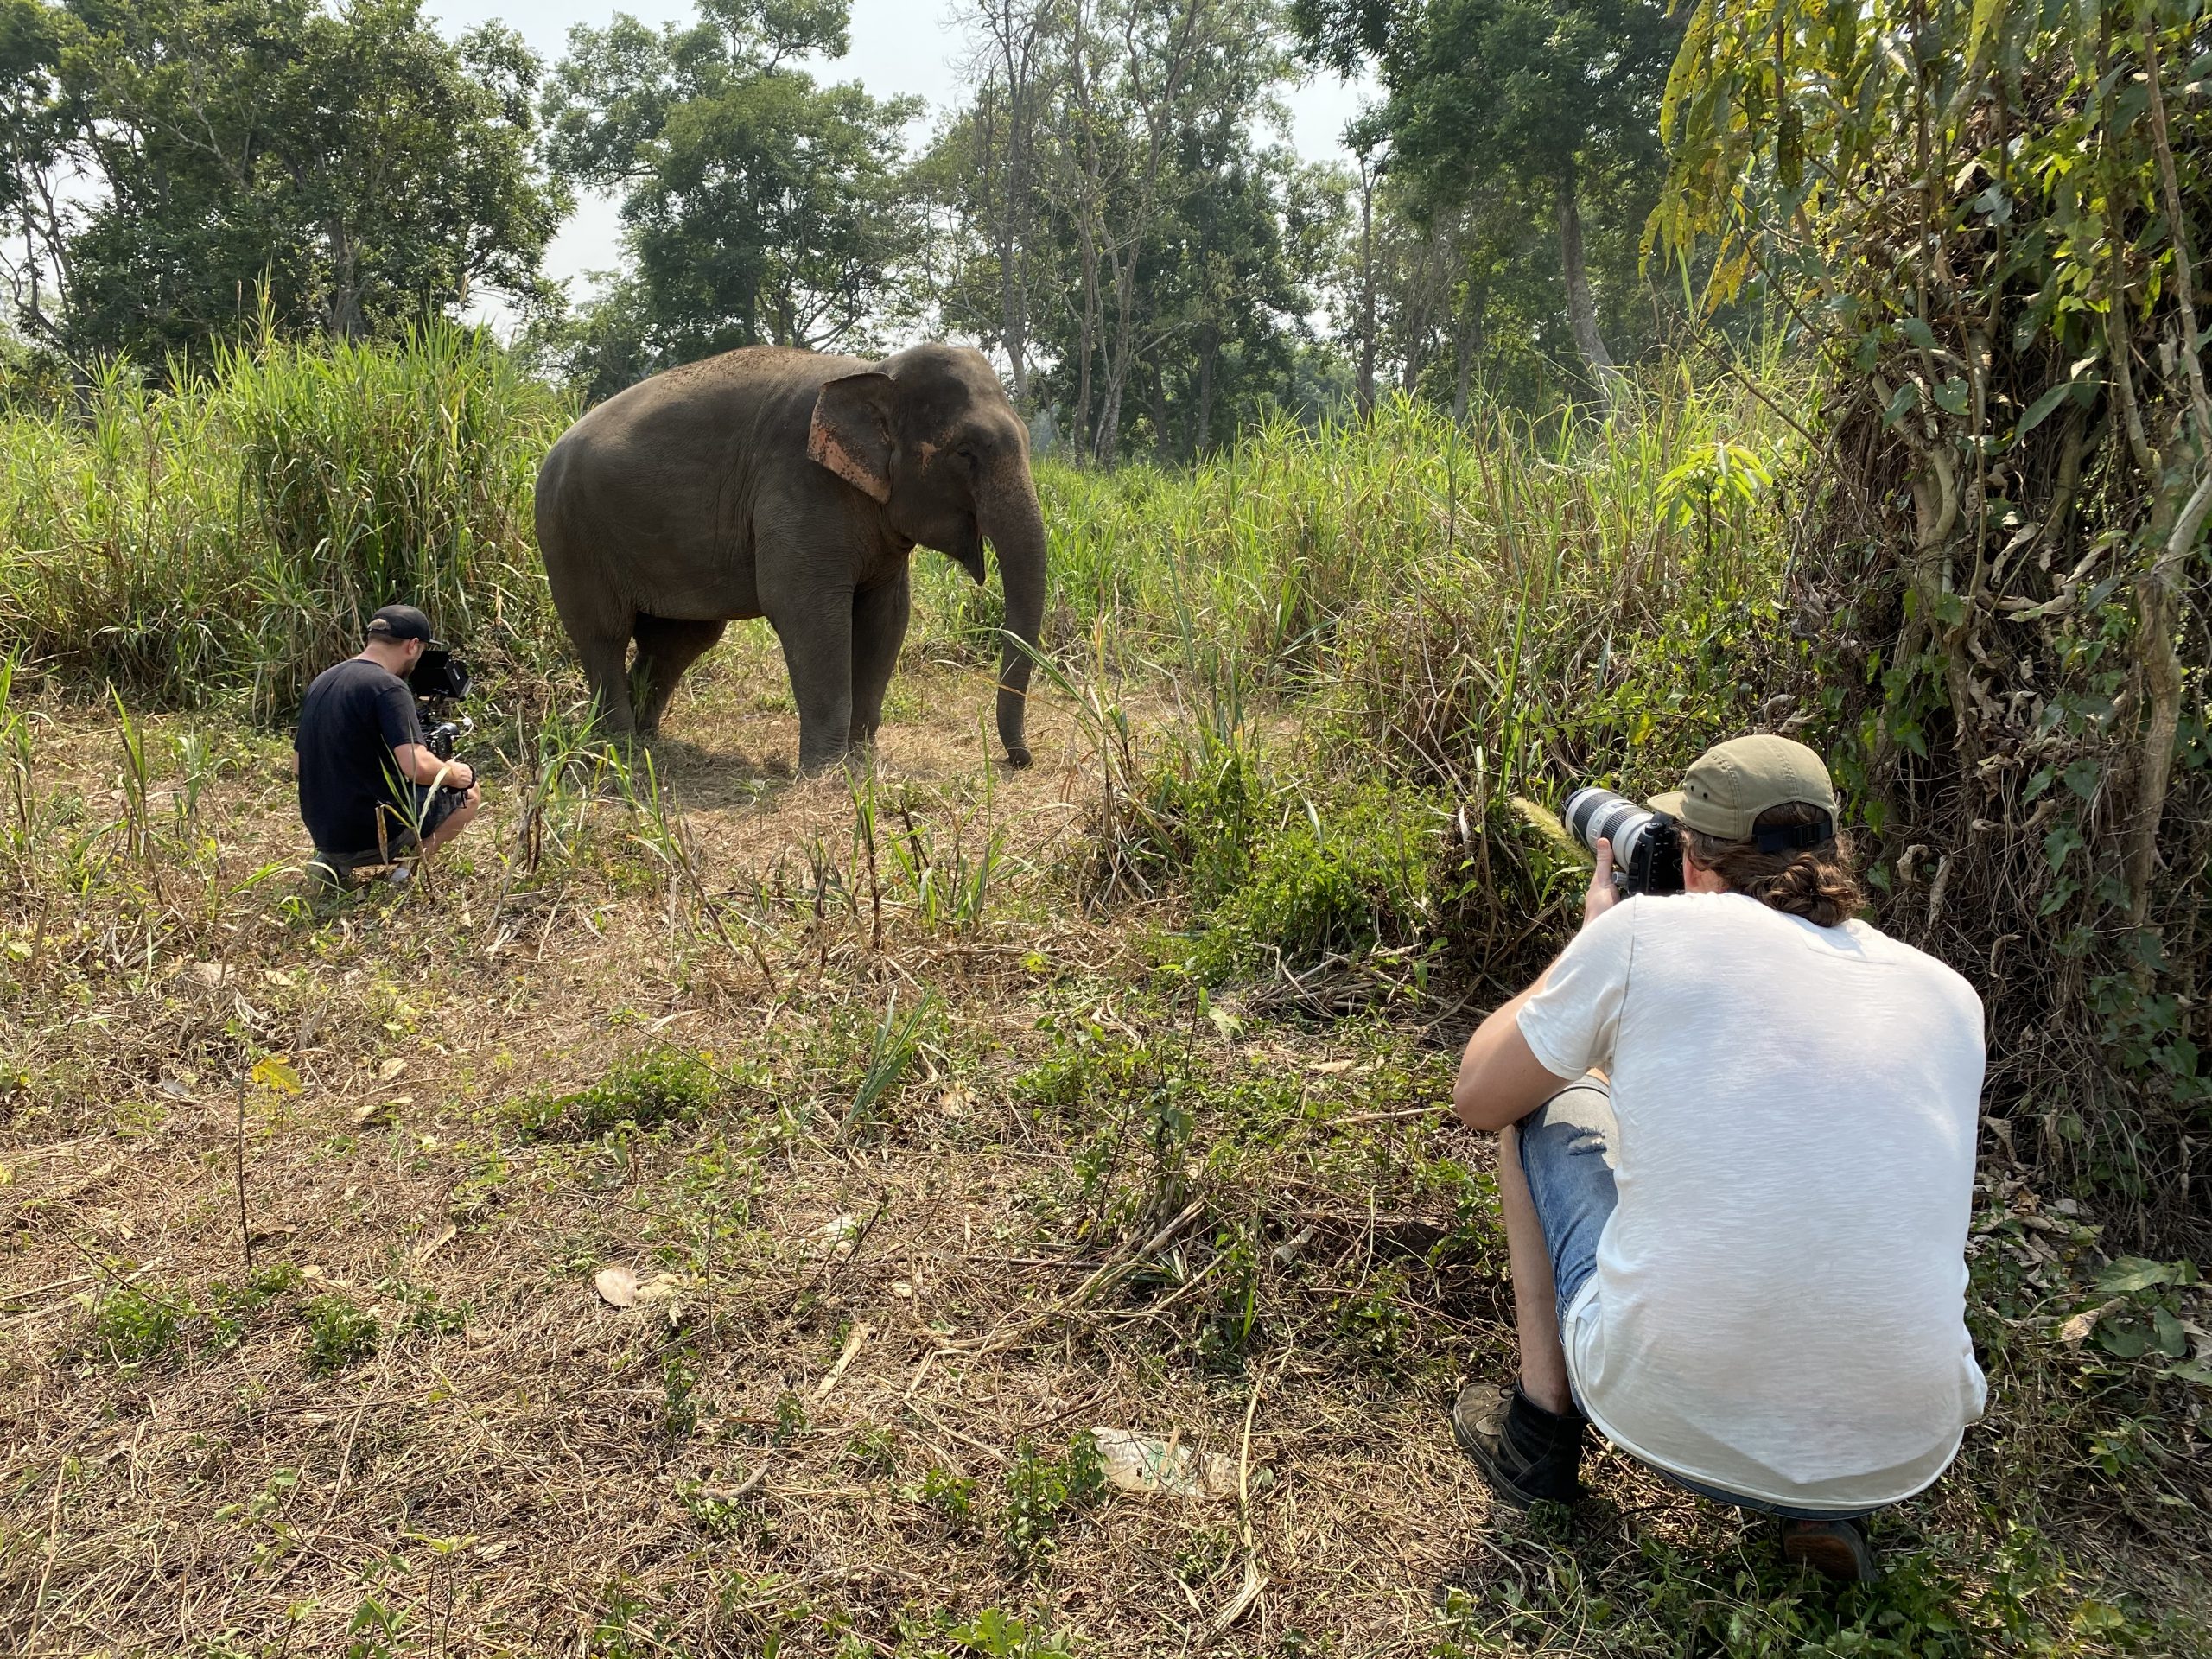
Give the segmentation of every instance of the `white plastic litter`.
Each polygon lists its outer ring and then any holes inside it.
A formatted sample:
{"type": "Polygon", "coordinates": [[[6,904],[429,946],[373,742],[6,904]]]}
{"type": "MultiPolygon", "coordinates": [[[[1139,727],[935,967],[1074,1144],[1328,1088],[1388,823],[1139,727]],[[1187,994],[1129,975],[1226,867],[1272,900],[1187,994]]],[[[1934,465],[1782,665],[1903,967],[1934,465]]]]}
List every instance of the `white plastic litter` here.
{"type": "Polygon", "coordinates": [[[1129,1429],[1096,1427],[1090,1431],[1097,1445],[1108,1481],[1118,1490],[1130,1492],[1205,1498],[1234,1497],[1236,1491],[1236,1469],[1231,1459],[1179,1445],[1178,1434],[1163,1440],[1129,1429]]]}

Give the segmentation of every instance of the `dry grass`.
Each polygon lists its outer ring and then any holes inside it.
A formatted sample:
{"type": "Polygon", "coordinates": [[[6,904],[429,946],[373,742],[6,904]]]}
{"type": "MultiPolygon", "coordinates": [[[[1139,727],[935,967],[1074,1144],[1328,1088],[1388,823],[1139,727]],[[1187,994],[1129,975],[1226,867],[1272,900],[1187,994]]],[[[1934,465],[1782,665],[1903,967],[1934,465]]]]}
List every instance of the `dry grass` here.
{"type": "MultiPolygon", "coordinates": [[[[1850,1620],[1767,1563],[1758,1531],[1606,1456],[1578,1534],[1493,1510],[1445,1432],[1443,1409],[1461,1376],[1502,1375],[1510,1333],[1484,1147],[1434,1116],[1456,1031],[1408,1025],[1277,1026],[1156,988],[1144,938],[1174,904],[1087,915],[1069,898],[1097,775],[1065,709],[1040,708],[1031,772],[987,773],[982,675],[917,663],[899,681],[880,751],[874,882],[843,779],[791,780],[797,733],[766,638],[747,636],[676,710],[654,766],[682,814],[664,827],[603,789],[535,872],[512,854],[529,780],[492,770],[492,820],[414,892],[306,917],[287,868],[302,856],[280,739],[241,736],[188,815],[157,767],[140,858],[113,715],[54,702],[35,708],[44,849],[16,868],[0,919],[15,1025],[0,1038],[6,1293],[0,1303],[0,1635],[22,1654],[718,1654],[1042,1651],[1052,1633],[1097,1654],[1647,1651],[1674,1624],[1687,1649],[1798,1652],[1796,1620],[1850,1620]],[[1109,1497],[1060,1521],[1057,1551],[1018,1571],[1004,1548],[1007,1478],[1093,1424],[1138,1427],[1230,1459],[1248,1499],[1109,1497]],[[510,1103],[588,1084],[654,1044],[708,1053],[723,1082],[696,1120],[575,1142],[519,1135],[510,1103]],[[889,849],[902,836],[951,875],[956,831],[969,861],[997,833],[1005,861],[979,920],[931,925],[889,849]],[[842,1122],[893,1001],[927,1009],[907,1065],[866,1115],[842,1122]],[[309,1310],[321,1295],[370,1311],[378,1333],[350,1363],[314,1370],[309,1310]],[[1069,1054],[1079,1080],[1128,1062],[1135,1106],[1052,1098],[1035,1068],[1069,1054]],[[677,1303],[622,1311],[594,1293],[602,1267],[679,1275],[677,1303]],[[222,1288],[283,1266],[301,1276],[253,1308],[222,1288]],[[969,1622],[996,1608],[1027,1622],[1002,1639],[969,1622]],[[972,1480],[969,1513],[921,1494],[972,1480]],[[1184,1102],[1188,1128],[1143,1114],[1184,1102]]],[[[1957,1473],[1888,1523],[1900,1606],[1977,1632],[1895,1651],[2120,1651],[2081,1611],[2101,1597],[2141,1620],[2205,1603],[2202,1510],[2146,1510],[2128,1487],[2037,1488],[2086,1460],[2051,1387],[2005,1397],[1957,1473]],[[2015,1522],[2033,1519],[2072,1559],[2067,1572],[2022,1565],[2015,1522]],[[1997,1630],[2019,1607],[2056,1633],[2046,1648],[1997,1630]]],[[[182,723],[153,721],[149,751],[169,754],[182,723]]]]}

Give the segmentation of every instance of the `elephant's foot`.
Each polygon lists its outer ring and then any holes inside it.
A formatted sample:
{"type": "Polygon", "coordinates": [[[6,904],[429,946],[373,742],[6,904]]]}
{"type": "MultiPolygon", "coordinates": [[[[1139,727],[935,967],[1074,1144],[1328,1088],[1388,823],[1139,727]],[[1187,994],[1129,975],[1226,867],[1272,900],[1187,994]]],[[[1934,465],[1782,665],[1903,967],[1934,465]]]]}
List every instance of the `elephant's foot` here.
{"type": "Polygon", "coordinates": [[[798,768],[801,776],[816,776],[841,768],[852,777],[859,777],[873,770],[875,763],[875,748],[872,739],[852,740],[842,747],[810,753],[802,748],[798,768]]]}

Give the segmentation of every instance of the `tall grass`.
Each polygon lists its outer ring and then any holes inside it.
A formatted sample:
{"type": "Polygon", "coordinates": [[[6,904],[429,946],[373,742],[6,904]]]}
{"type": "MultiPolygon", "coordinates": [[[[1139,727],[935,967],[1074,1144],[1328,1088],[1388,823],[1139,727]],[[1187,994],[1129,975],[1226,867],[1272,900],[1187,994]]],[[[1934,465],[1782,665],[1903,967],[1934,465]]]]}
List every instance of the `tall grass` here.
{"type": "MultiPolygon", "coordinates": [[[[1685,594],[1754,600],[1772,591],[1782,565],[1764,518],[1728,503],[1718,528],[1681,511],[1681,468],[1723,446],[1773,457],[1793,438],[1770,405],[1732,383],[1655,379],[1632,416],[1605,426],[1539,425],[1498,408],[1462,423],[1414,404],[1313,431],[1277,421],[1189,470],[1038,468],[1051,542],[1047,645],[1093,654],[1120,676],[1168,669],[1188,689],[1236,704],[1245,687],[1347,699],[1389,753],[1452,773],[1524,767],[1535,746],[1575,738],[1580,718],[1548,700],[1606,698],[1621,662],[1656,639],[1675,658],[1686,644],[1665,626],[1685,594]],[[1577,645],[1598,670],[1596,691],[1559,671],[1577,645]]],[[[0,653],[143,701],[181,705],[242,690],[264,716],[285,713],[316,671],[353,648],[369,613],[397,597],[418,603],[484,667],[556,668],[568,662],[531,537],[530,494],[537,464],[575,410],[482,337],[440,327],[390,346],[251,344],[159,391],[113,368],[68,410],[0,415],[0,653]]],[[[928,552],[917,556],[918,645],[996,655],[999,596],[928,552]]],[[[1666,710],[1615,710],[1606,737],[1643,742],[1666,710]]]]}
{"type": "MultiPolygon", "coordinates": [[[[1370,419],[1306,430],[1283,421],[1248,432],[1234,448],[1180,473],[1136,466],[1103,474],[1046,463],[1037,472],[1052,539],[1046,642],[1103,641],[1112,671],[1173,671],[1188,690],[1236,682],[1301,700],[1322,697],[1373,741],[1367,759],[1428,780],[1512,782],[1550,760],[1593,764],[1656,745],[1659,766],[1740,709],[1745,650],[1775,623],[1788,561],[1780,518],[1759,494],[1799,448],[1797,433],[1768,398],[1735,378],[1699,384],[1678,370],[1655,378],[1628,416],[1604,426],[1539,425],[1503,409],[1483,409],[1464,424],[1430,407],[1396,402],[1370,419]],[[1740,490],[1714,480],[1746,460],[1757,462],[1740,490]]],[[[995,595],[926,556],[916,566],[924,620],[947,645],[987,658],[999,623],[995,595]]]]}
{"type": "Polygon", "coordinates": [[[156,391],[124,367],[110,367],[72,409],[0,416],[0,649],[94,683],[105,678],[140,698],[189,705],[215,690],[246,690],[263,713],[288,709],[318,669],[357,648],[362,625],[378,606],[404,597],[429,609],[442,632],[488,658],[546,659],[557,637],[531,538],[530,490],[538,458],[574,413],[565,398],[520,373],[494,342],[449,328],[433,328],[395,346],[302,346],[271,340],[224,351],[207,371],[156,391]]]}

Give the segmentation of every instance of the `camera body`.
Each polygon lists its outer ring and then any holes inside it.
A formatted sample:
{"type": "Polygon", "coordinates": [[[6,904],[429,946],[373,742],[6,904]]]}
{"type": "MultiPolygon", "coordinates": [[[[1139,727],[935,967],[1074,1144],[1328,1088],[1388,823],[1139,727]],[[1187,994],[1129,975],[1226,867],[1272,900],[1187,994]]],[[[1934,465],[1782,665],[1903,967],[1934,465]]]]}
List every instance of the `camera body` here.
{"type": "Polygon", "coordinates": [[[473,721],[465,717],[446,718],[447,706],[467,696],[473,678],[467,664],[448,650],[424,650],[406,681],[416,702],[418,719],[424,734],[424,746],[441,761],[452,760],[458,741],[473,732],[473,721]]]}
{"type": "Polygon", "coordinates": [[[1561,816],[1567,830],[1593,855],[1599,839],[1611,840],[1614,856],[1615,882],[1625,894],[1669,894],[1683,892],[1681,827],[1675,820],[1611,791],[1586,785],[1570,793],[1561,816]]]}

